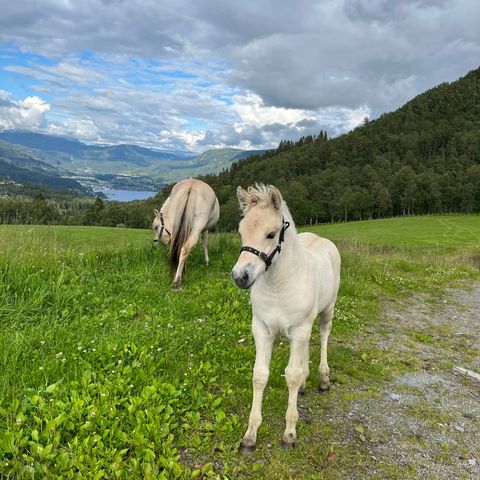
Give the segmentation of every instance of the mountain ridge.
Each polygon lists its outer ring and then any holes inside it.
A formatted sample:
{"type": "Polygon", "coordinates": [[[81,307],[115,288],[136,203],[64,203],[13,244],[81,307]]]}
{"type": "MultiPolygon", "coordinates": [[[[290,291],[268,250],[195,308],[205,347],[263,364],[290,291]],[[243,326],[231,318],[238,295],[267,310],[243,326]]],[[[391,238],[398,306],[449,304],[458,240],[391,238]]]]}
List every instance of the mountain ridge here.
{"type": "MultiPolygon", "coordinates": [[[[261,153],[257,150],[251,152],[237,149],[213,149],[198,155],[182,150],[177,151],[147,148],[135,145],[124,144],[114,145],[88,145],[74,139],[21,130],[6,130],[0,132],[0,142],[11,145],[10,150],[23,151],[24,156],[29,156],[32,161],[40,161],[57,170],[51,172],[57,176],[68,176],[90,189],[117,188],[148,190],[158,190],[164,185],[184,178],[218,172],[227,167],[234,161],[249,155],[261,153]]],[[[8,167],[4,165],[2,174],[8,176],[8,167]]],[[[18,172],[12,172],[16,179],[21,178],[18,172]]],[[[38,165],[32,170],[38,170],[38,165]]],[[[28,182],[32,180],[29,175],[28,182]]]]}

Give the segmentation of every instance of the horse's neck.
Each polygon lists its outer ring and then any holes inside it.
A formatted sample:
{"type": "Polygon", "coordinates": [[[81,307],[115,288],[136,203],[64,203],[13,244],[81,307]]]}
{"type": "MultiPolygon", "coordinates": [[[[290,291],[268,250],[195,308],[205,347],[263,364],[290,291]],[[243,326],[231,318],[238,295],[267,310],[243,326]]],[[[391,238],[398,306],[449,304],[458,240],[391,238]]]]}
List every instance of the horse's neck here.
{"type": "Polygon", "coordinates": [[[163,216],[164,222],[166,225],[167,221],[170,227],[169,209],[170,197],[168,197],[162,206],[160,210],[163,216]]]}
{"type": "Polygon", "coordinates": [[[291,224],[285,231],[285,236],[284,241],[281,246],[281,251],[277,255],[269,270],[266,272],[265,279],[268,283],[279,284],[286,282],[306,267],[307,259],[305,249],[298,239],[294,222],[288,209],[285,204],[284,209],[284,221],[291,224]]]}

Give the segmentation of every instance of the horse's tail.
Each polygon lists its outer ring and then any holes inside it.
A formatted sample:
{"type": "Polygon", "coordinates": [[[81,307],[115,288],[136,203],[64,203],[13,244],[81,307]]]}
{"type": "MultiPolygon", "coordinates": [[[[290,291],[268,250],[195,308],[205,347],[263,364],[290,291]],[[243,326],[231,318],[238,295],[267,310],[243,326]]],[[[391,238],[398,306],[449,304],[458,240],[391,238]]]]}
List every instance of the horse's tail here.
{"type": "Polygon", "coordinates": [[[169,261],[171,270],[173,273],[177,270],[179,262],[182,247],[190,236],[192,231],[192,227],[195,205],[195,200],[192,196],[192,184],[187,188],[182,190],[177,194],[174,202],[170,202],[170,209],[169,213],[171,222],[171,236],[169,261]]]}

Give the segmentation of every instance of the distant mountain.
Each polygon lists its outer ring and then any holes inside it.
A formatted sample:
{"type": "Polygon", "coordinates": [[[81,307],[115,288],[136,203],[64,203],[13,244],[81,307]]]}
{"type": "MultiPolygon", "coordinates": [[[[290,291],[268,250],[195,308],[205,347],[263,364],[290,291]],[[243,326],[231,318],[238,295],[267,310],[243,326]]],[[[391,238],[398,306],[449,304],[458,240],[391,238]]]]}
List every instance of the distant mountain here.
{"type": "Polygon", "coordinates": [[[30,148],[41,150],[47,152],[57,152],[64,153],[68,155],[73,154],[85,148],[86,145],[77,140],[56,136],[42,134],[33,132],[13,130],[9,130],[0,132],[0,140],[30,148]]]}
{"type": "Polygon", "coordinates": [[[235,162],[253,155],[260,155],[264,153],[264,150],[257,150],[247,151],[231,148],[221,148],[217,149],[211,149],[191,159],[180,162],[176,161],[168,161],[153,165],[143,171],[144,173],[156,178],[161,178],[164,184],[180,181],[185,178],[196,177],[213,173],[217,173],[228,168],[235,162]]]}
{"type": "Polygon", "coordinates": [[[109,146],[87,145],[75,139],[71,139],[55,136],[31,132],[9,130],[0,132],[0,140],[38,150],[46,154],[45,158],[47,162],[73,172],[109,174],[133,174],[136,169],[146,167],[165,160],[175,160],[180,161],[193,158],[194,154],[185,151],[159,150],[149,149],[132,145],[121,145],[109,146]]]}
{"type": "Polygon", "coordinates": [[[62,171],[52,166],[44,161],[44,157],[35,150],[20,146],[11,144],[0,140],[0,177],[6,178],[21,183],[31,183],[38,184],[54,188],[73,190],[83,194],[87,193],[87,189],[78,182],[70,178],[66,178],[67,172],[62,171]]]}
{"type": "Polygon", "coordinates": [[[264,151],[246,151],[230,148],[209,150],[198,156],[190,152],[154,149],[125,144],[109,146],[87,145],[77,140],[31,132],[9,130],[0,132],[0,140],[10,144],[29,149],[28,156],[69,174],[73,178],[93,188],[98,181],[101,187],[141,189],[160,189],[162,185],[186,178],[218,172],[228,167],[234,162],[254,154],[260,154],[264,151]]]}

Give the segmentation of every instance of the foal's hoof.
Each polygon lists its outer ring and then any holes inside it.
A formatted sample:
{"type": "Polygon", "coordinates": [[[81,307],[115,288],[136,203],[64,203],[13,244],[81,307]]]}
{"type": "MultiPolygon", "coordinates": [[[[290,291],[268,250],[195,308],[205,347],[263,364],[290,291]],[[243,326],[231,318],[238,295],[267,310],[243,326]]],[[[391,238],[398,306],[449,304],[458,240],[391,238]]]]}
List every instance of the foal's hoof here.
{"type": "Polygon", "coordinates": [[[173,283],[172,286],[172,290],[175,291],[181,291],[182,289],[182,284],[180,283],[173,283]]]}
{"type": "Polygon", "coordinates": [[[320,381],[318,389],[319,391],[319,393],[325,393],[329,391],[330,389],[330,385],[331,385],[329,380],[325,381],[320,381]]]}
{"type": "Polygon", "coordinates": [[[291,450],[295,448],[296,444],[296,442],[295,441],[291,442],[292,441],[286,441],[283,439],[282,438],[281,444],[281,448],[285,450],[291,450]]]}
{"type": "Polygon", "coordinates": [[[319,386],[318,391],[319,394],[325,394],[329,392],[330,388],[330,386],[319,386]]]}
{"type": "Polygon", "coordinates": [[[245,455],[249,455],[253,453],[256,447],[256,445],[251,445],[251,446],[243,444],[243,442],[242,442],[239,447],[239,452],[245,455]]]}

